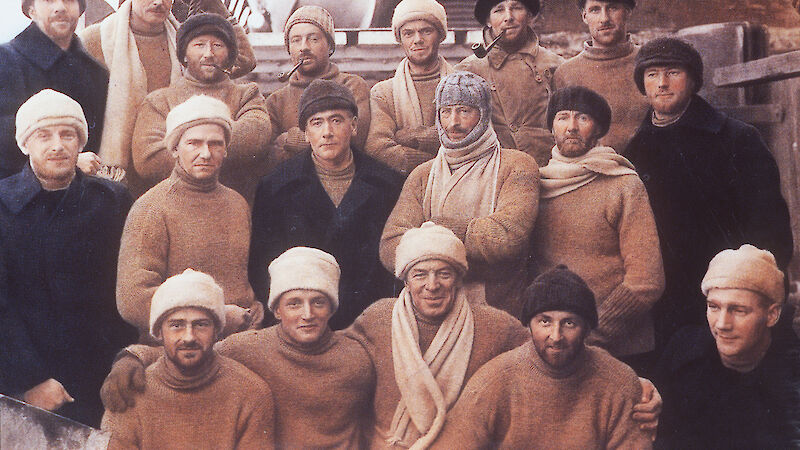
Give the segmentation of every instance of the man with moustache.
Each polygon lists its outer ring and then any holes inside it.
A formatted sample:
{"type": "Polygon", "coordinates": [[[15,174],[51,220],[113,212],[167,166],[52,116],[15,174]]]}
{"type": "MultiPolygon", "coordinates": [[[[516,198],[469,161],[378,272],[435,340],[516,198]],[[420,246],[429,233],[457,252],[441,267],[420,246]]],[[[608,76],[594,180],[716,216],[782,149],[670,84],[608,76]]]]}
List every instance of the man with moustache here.
{"type": "MultiPolygon", "coordinates": [[[[116,11],[101,22],[90,26],[81,31],[80,37],[88,52],[109,70],[109,90],[105,113],[107,124],[104,130],[102,151],[100,156],[105,164],[127,170],[131,168],[131,146],[137,110],[147,94],[176,82],[181,78],[181,61],[177,58],[176,45],[176,35],[179,24],[170,11],[173,0],[125,0],[116,11]]],[[[255,58],[244,30],[239,25],[235,26],[238,51],[237,60],[231,68],[231,77],[235,78],[250,72],[255,66],[255,58]]],[[[135,174],[127,174],[135,188],[140,181],[135,178],[135,174]]],[[[215,10],[228,11],[223,7],[215,10]]]]}
{"type": "Polygon", "coordinates": [[[562,265],[538,276],[525,292],[525,304],[522,322],[529,328],[530,337],[525,344],[490,361],[473,375],[447,419],[444,429],[433,447],[445,449],[522,448],[538,447],[555,448],[603,448],[648,449],[652,447],[652,441],[632,417],[630,411],[639,399],[641,388],[634,371],[601,349],[586,345],[585,341],[591,330],[597,327],[598,319],[593,293],[582,279],[562,265]]]}
{"type": "Polygon", "coordinates": [[[659,38],[645,44],[636,56],[634,79],[640,92],[647,97],[651,107],[627,149],[627,156],[636,168],[647,190],[658,230],[666,278],[665,293],[654,309],[657,343],[660,349],[675,331],[686,324],[703,324],[703,299],[698,289],[709,260],[722,250],[748,243],[772,252],[780,268],[785,270],[792,255],[793,243],[788,211],[781,193],[778,167],[756,128],[724,115],[696,94],[703,83],[703,64],[700,54],[689,44],[675,38],[659,38]]]}
{"type": "Polygon", "coordinates": [[[80,104],[62,93],[46,89],[34,95],[21,106],[16,117],[16,144],[29,161],[19,173],[0,181],[0,358],[0,371],[5,385],[0,387],[2,393],[93,427],[99,426],[103,411],[98,392],[109,366],[119,349],[135,340],[135,331],[125,324],[116,312],[114,292],[120,237],[132,200],[122,184],[84,174],[75,168],[79,153],[87,141],[88,126],[80,104]]]}
{"type": "Polygon", "coordinates": [[[108,73],[98,62],[91,57],[74,33],[79,18],[86,8],[86,0],[22,0],[22,12],[33,21],[26,29],[9,42],[0,46],[0,180],[21,171],[28,160],[16,145],[14,122],[18,108],[31,96],[46,88],[53,89],[69,96],[81,105],[87,122],[89,138],[77,160],[78,167],[86,174],[95,173],[100,167],[101,162],[97,156],[103,131],[108,73]]]}
{"type": "Polygon", "coordinates": [[[399,65],[393,78],[376,83],[370,91],[371,121],[365,151],[402,174],[407,175],[418,165],[433,158],[439,150],[439,138],[435,123],[434,93],[440,79],[454,71],[448,62],[438,54],[439,45],[447,36],[447,19],[444,7],[434,0],[402,0],[395,9],[392,21],[392,27],[396,40],[401,44],[406,56],[399,65]]]}
{"type": "Polygon", "coordinates": [[[553,139],[545,123],[545,114],[550,94],[553,90],[553,75],[556,69],[564,60],[553,52],[539,45],[539,38],[531,26],[540,9],[540,0],[477,0],[474,11],[477,20],[483,27],[483,40],[485,46],[505,30],[505,34],[485,58],[478,58],[474,55],[469,56],[456,66],[456,70],[466,70],[477,74],[487,81],[491,87],[492,97],[492,122],[501,145],[505,148],[517,149],[533,156],[539,166],[544,166],[550,158],[550,150],[553,145],[553,139]]]}
{"type": "Polygon", "coordinates": [[[598,93],[608,101],[612,112],[612,120],[608,133],[600,139],[600,144],[613,148],[617,153],[624,154],[627,145],[645,115],[649,105],[646,98],[640,95],[631,75],[639,47],[633,44],[627,31],[627,24],[636,5],[636,0],[577,0],[583,22],[587,24],[591,38],[583,43],[583,50],[576,56],[568,60],[557,69],[554,76],[554,85],[557,90],[569,86],[584,86],[598,93]]]}
{"type": "Polygon", "coordinates": [[[135,170],[142,184],[133,195],[139,195],[170,175],[172,167],[172,158],[164,142],[166,117],[171,109],[195,95],[205,94],[224,101],[232,113],[231,143],[228,147],[229,155],[220,174],[220,182],[238,192],[252,204],[258,179],[265,174],[266,152],[265,148],[270,128],[264,97],[255,83],[235,83],[217,67],[230,67],[236,60],[238,49],[234,28],[228,21],[216,14],[201,13],[193,15],[182,24],[178,31],[176,41],[178,58],[184,67],[182,77],[170,86],[148,94],[138,111],[132,144],[132,157],[135,170]]]}
{"type": "Polygon", "coordinates": [[[359,117],[357,133],[353,140],[353,146],[358,149],[363,149],[369,128],[370,120],[369,97],[369,86],[360,76],[341,72],[336,64],[330,62],[330,57],[335,51],[334,25],[332,16],[324,9],[318,6],[301,6],[289,17],[284,28],[285,46],[293,64],[304,62],[288,81],[288,85],[270,94],[266,101],[273,130],[270,137],[271,149],[275,164],[282,162],[302,152],[310,149],[310,145],[298,123],[298,104],[303,91],[316,79],[330,80],[347,87],[355,98],[359,117]]]}
{"type": "Polygon", "coordinates": [[[146,388],[133,407],[122,413],[105,412],[102,429],[111,433],[108,449],[163,449],[167,448],[274,449],[274,410],[272,394],[269,387],[262,379],[242,365],[218,353],[213,346],[220,336],[225,325],[225,303],[222,288],[207,274],[187,269],[182,273],[168,278],[154,293],[150,309],[150,334],[164,346],[161,357],[148,368],[144,376],[146,388]]]}

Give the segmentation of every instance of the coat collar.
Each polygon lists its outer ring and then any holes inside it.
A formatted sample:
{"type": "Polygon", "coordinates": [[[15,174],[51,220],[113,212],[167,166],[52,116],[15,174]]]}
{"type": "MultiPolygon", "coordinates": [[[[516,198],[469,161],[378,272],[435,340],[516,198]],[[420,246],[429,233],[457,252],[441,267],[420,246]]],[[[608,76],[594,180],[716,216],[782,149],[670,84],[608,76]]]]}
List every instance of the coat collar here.
{"type": "MultiPolygon", "coordinates": [[[[496,70],[500,70],[510,56],[517,53],[530,56],[535,61],[539,51],[539,38],[535,31],[529,28],[529,39],[522,48],[513,53],[509,53],[499,45],[497,45],[488,53],[487,58],[489,64],[496,70]]],[[[492,38],[488,27],[484,27],[483,33],[484,43],[487,46],[492,40],[492,38]]]]}
{"type": "MultiPolygon", "coordinates": [[[[0,182],[0,201],[15,215],[19,214],[43,189],[38,179],[31,169],[30,162],[24,166],[22,171],[0,182]]],[[[76,204],[80,197],[81,184],[84,177],[81,171],[76,169],[76,176],[67,188],[67,191],[62,201],[62,205],[69,205],[76,204]]]]}
{"type": "Polygon", "coordinates": [[[35,23],[31,23],[28,27],[15,37],[10,43],[12,47],[32,64],[43,70],[48,70],[66,53],[78,53],[84,56],[88,56],[83,47],[79,39],[74,33],[71,44],[67,51],[63,50],[51,40],[48,36],[43,33],[35,23]]]}
{"type": "MultiPolygon", "coordinates": [[[[677,128],[691,128],[714,134],[719,133],[728,117],[723,113],[714,108],[703,98],[695,94],[690,101],[689,107],[687,109],[678,121],[663,128],[665,130],[677,128]]],[[[646,124],[654,129],[662,129],[652,124],[652,118],[653,110],[651,106],[645,120],[646,124]]]]}
{"type": "MultiPolygon", "coordinates": [[[[313,161],[311,157],[311,152],[309,151],[298,157],[288,161],[282,169],[276,171],[277,176],[274,189],[277,191],[290,184],[298,182],[302,182],[306,183],[312,181],[316,178],[316,174],[313,161]]],[[[380,185],[386,182],[385,177],[385,173],[379,165],[368,158],[359,151],[354,149],[353,156],[355,167],[355,171],[353,183],[357,180],[361,180],[369,185],[380,185]]]]}

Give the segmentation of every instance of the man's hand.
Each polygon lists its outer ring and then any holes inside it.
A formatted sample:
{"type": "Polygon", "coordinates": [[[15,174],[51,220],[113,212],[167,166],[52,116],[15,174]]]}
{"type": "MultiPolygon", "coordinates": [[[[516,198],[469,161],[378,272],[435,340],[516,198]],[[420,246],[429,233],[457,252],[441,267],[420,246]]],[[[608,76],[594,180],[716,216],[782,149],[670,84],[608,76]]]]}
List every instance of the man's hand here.
{"type": "Polygon", "coordinates": [[[231,334],[243,331],[249,328],[253,319],[252,310],[243,308],[233,304],[229,304],[225,306],[226,323],[223,332],[223,336],[227,336],[231,334]]]}
{"type": "Polygon", "coordinates": [[[97,173],[100,169],[102,165],[102,162],[98,155],[92,152],[83,152],[78,154],[77,166],[84,174],[89,175],[93,175],[97,173]]]}
{"type": "Polygon", "coordinates": [[[417,134],[414,129],[408,128],[401,128],[396,131],[395,136],[395,141],[401,146],[413,148],[417,149],[419,147],[419,143],[417,139],[417,134]]]}
{"type": "Polygon", "coordinates": [[[640,422],[640,428],[646,432],[650,433],[651,440],[655,440],[657,431],[659,417],[662,409],[663,404],[661,396],[651,381],[640,377],[639,380],[642,387],[642,396],[639,404],[634,405],[632,417],[635,421],[640,422]]]}
{"type": "Polygon", "coordinates": [[[74,400],[59,381],[52,378],[45,381],[25,392],[23,396],[23,401],[34,406],[50,411],[54,411],[60,408],[66,403],[74,402],[74,400]]]}
{"type": "Polygon", "coordinates": [[[122,412],[135,405],[134,396],[145,391],[145,376],[143,363],[133,356],[122,356],[112,367],[101,388],[100,393],[101,399],[106,409],[113,412],[122,412]]]}

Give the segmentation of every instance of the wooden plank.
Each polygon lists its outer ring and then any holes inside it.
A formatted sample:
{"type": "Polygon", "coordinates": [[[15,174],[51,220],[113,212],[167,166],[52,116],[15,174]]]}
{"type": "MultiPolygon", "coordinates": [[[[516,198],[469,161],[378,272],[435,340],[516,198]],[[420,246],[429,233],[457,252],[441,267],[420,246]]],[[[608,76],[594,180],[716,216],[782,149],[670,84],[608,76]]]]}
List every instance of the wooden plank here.
{"type": "Polygon", "coordinates": [[[714,72],[713,82],[718,87],[736,87],[790,78],[800,76],[800,50],[742,63],[718,68],[714,72]]]}
{"type": "Polygon", "coordinates": [[[780,123],[784,120],[785,114],[784,107],[780,104],[760,104],[756,105],[748,105],[724,107],[718,108],[732,117],[750,124],[773,124],[780,123]]]}

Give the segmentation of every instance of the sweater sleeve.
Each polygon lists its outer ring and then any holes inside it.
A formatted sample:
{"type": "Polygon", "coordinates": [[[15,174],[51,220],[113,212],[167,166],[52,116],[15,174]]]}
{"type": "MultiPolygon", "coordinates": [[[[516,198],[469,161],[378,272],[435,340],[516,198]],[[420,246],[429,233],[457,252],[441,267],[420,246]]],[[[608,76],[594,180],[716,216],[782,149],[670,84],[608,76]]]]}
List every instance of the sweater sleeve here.
{"type": "Polygon", "coordinates": [[[607,440],[604,449],[647,450],[652,448],[652,442],[647,434],[640,428],[640,424],[633,419],[632,414],[633,408],[641,397],[641,386],[633,370],[624,365],[625,372],[620,373],[616,380],[612,379],[608,386],[614,390],[610,403],[604,410],[608,415],[606,419],[607,440]]]}
{"type": "Polygon", "coordinates": [[[126,221],[121,240],[116,292],[118,312],[127,322],[137,327],[144,337],[149,333],[149,315],[151,299],[156,289],[166,278],[166,268],[168,255],[169,237],[167,227],[161,211],[148,202],[139,200],[134,204],[126,221]]]}
{"type": "Polygon", "coordinates": [[[136,450],[140,448],[140,439],[137,432],[137,426],[138,420],[135,409],[131,408],[121,413],[114,413],[107,410],[102,419],[101,430],[112,433],[108,445],[108,450],[136,450]]]}
{"type": "Polygon", "coordinates": [[[253,157],[264,151],[271,131],[271,124],[266,109],[266,103],[256,84],[249,84],[247,91],[241,98],[240,105],[233,118],[231,140],[228,146],[228,152],[231,158],[248,158],[253,157]]]}
{"type": "Polygon", "coordinates": [[[370,111],[370,87],[363,78],[354,75],[348,78],[344,83],[351,91],[357,104],[358,114],[357,134],[351,145],[358,149],[364,149],[367,138],[371,120],[370,111]]]}
{"type": "Polygon", "coordinates": [[[262,449],[267,450],[275,448],[275,416],[273,396],[266,382],[259,380],[253,380],[253,384],[248,388],[249,406],[248,410],[249,414],[241,414],[237,428],[238,439],[236,448],[245,449],[262,449]]]}
{"type": "Polygon", "coordinates": [[[230,77],[233,79],[241,77],[253,71],[258,63],[252,47],[247,36],[246,32],[242,26],[235,24],[233,28],[235,32],[238,50],[236,59],[232,68],[230,77]]]}
{"type": "Polygon", "coordinates": [[[637,176],[626,176],[630,181],[623,191],[613,217],[607,219],[612,223],[617,222],[620,253],[622,257],[625,272],[621,283],[613,289],[609,295],[601,301],[598,308],[599,330],[600,334],[606,337],[619,336],[626,325],[635,322],[644,314],[650,311],[664,290],[665,278],[658,237],[654,218],[644,186],[637,176]]]}
{"type": "Polygon", "coordinates": [[[132,163],[137,174],[144,180],[153,185],[169,176],[174,166],[174,161],[164,142],[166,131],[166,116],[169,110],[166,100],[159,95],[159,91],[154,91],[145,98],[139,108],[133,133],[131,150],[132,156],[132,163]]]}
{"type": "Polygon", "coordinates": [[[423,210],[422,202],[427,178],[431,165],[425,164],[414,169],[405,182],[399,197],[385,225],[379,246],[379,256],[382,263],[390,273],[394,273],[395,259],[395,253],[401,237],[410,228],[419,227],[422,223],[430,218],[425,217],[423,210]]]}

